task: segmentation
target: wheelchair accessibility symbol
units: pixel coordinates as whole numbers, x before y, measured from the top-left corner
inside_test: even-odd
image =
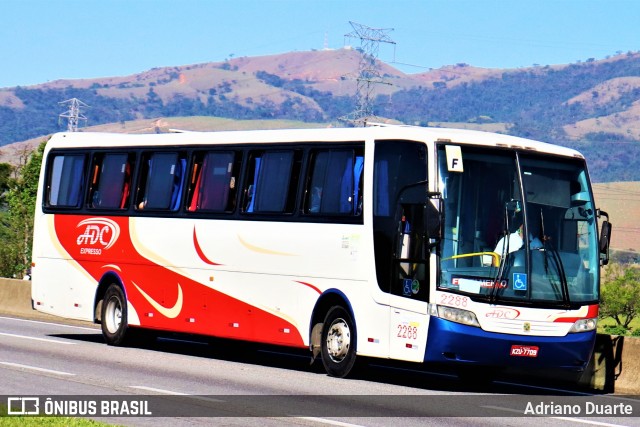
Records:
[[[523,273],[514,273],[513,276],[513,289],[516,291],[526,291],[527,289],[527,274]]]

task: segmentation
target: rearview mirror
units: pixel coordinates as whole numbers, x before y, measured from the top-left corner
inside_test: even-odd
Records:
[[[607,219],[602,222],[601,226],[599,242],[599,249],[600,255],[601,265],[607,265],[609,261],[609,252],[612,227],[607,213],[603,211],[598,210],[598,217],[605,216]]]

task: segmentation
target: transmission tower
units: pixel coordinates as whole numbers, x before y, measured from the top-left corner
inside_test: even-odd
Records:
[[[89,107],[88,105],[76,98],[74,98],[58,103],[61,105],[67,105],[70,107],[66,112],[59,115],[59,120],[64,118],[68,119],[68,124],[67,128],[69,132],[76,132],[78,129],[78,124],[80,120],[87,121],[87,118],[81,113],[80,108],[83,107]]]
[[[360,49],[361,57],[359,63],[356,91],[356,110],[340,119],[351,122],[365,125],[367,118],[373,116],[373,110],[372,106],[373,100],[374,85],[379,84],[391,84],[384,81],[377,63],[380,43],[388,43],[394,45],[394,57],[395,55],[395,42],[388,36],[387,32],[393,31],[393,28],[381,29],[383,28],[373,28],[350,21],[353,31],[345,35],[346,38],[355,38],[360,39]]]

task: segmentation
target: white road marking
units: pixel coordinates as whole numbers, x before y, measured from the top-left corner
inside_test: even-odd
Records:
[[[622,425],[602,422],[580,419],[565,417],[552,417],[561,420],[592,425],[611,427],[627,427]]]
[[[167,390],[149,387],[143,386],[128,386],[131,388],[143,390],[157,393],[161,394],[172,395],[185,396],[189,396],[189,394],[178,392]]]
[[[4,365],[14,367],[41,372],[49,373],[58,375],[67,376],[75,376],[76,374],[48,369],[27,365],[8,362],[0,362],[0,365]]]
[[[53,326],[59,327],[63,327],[77,329],[86,330],[94,332],[100,332],[100,329],[98,327],[94,328],[78,326],[49,322],[24,319],[0,316],[0,319],[4,320],[8,320],[20,322],[34,323]]]
[[[77,343],[73,342],[68,342],[57,340],[42,338],[13,334],[0,332],[1,337],[2,336],[6,336],[16,338],[26,339],[46,342],[67,345],[74,345]]]
[[[333,420],[321,418],[313,417],[296,417],[294,418],[305,420],[326,424],[343,427],[363,427],[363,426],[356,424],[349,423]]]
[[[495,383],[515,386],[543,390],[557,392],[572,394],[574,395],[593,396],[593,393],[582,392],[571,390],[554,388],[550,387],[538,386],[526,384],[510,382],[506,381],[494,381]]]
[[[292,417],[298,419],[312,421],[320,423],[342,427],[363,427],[363,426],[355,424],[321,418],[313,417]],[[189,394],[162,389],[144,386],[128,386],[131,388],[147,391],[155,392],[161,394],[183,396],[190,396]],[[193,395],[192,398],[200,400],[214,402],[225,402],[222,400],[211,398]]]
[[[195,399],[212,402],[224,402],[224,400],[199,396],[195,395],[191,395],[186,393],[177,392],[169,390],[155,388],[144,386],[128,386],[131,388],[147,391],[155,392],[161,394],[169,395],[184,396],[189,396]]]
[[[579,423],[593,425],[609,427],[627,427],[623,425],[602,422],[583,419],[567,417],[555,416],[548,416],[544,418],[556,419],[565,421],[569,421]],[[511,408],[507,408],[496,406],[482,405],[482,407],[492,409],[508,412],[516,413],[522,416],[523,412],[520,410],[516,410]]]

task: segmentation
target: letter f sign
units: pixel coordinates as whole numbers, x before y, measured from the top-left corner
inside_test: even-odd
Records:
[[[462,155],[460,146],[445,145],[447,163],[448,171],[453,172],[463,172],[463,166]]]

